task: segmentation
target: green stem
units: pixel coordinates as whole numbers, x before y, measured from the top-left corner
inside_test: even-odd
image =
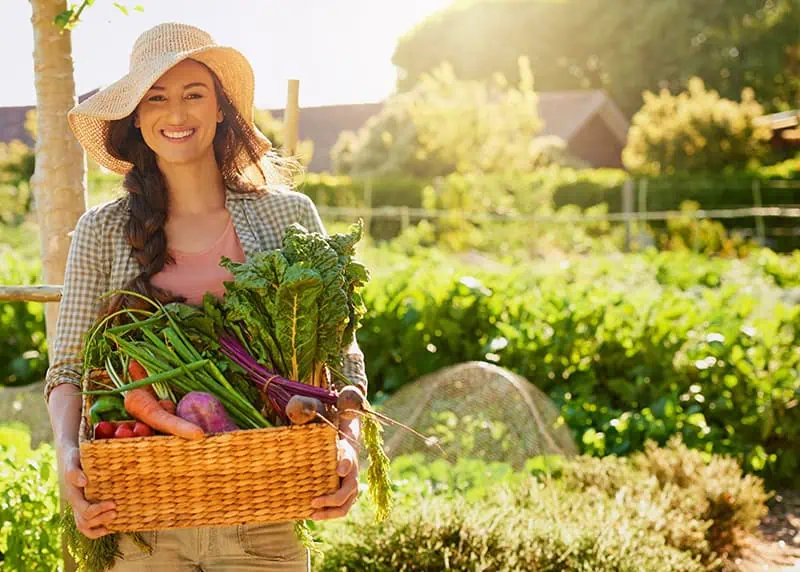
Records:
[[[148,377],[109,391],[100,390],[92,391],[84,391],[79,393],[87,395],[104,395],[117,394],[134,389],[150,385],[157,382],[167,381],[183,374],[203,368],[210,362],[206,359],[191,364],[185,365],[157,374]]]

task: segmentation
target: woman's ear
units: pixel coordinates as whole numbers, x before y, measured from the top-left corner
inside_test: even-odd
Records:
[[[217,123],[222,123],[224,119],[224,114],[221,108],[218,109],[217,118]]]
[[[135,115],[134,113],[134,120],[133,118],[134,127],[138,129],[139,127],[140,129],[140,122],[139,117],[137,112]]]

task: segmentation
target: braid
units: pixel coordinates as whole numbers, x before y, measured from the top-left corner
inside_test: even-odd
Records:
[[[149,297],[162,303],[173,301],[185,302],[185,298],[151,284],[151,278],[163,269],[166,264],[174,262],[167,249],[167,239],[164,227],[167,220],[169,196],[164,178],[157,165],[155,154],[145,143],[130,117],[113,124],[109,132],[109,149],[115,149],[120,156],[135,165],[125,176],[123,186],[129,196],[129,216],[125,230],[125,236],[140,267],[140,273],[126,284],[123,288]],[[120,294],[111,298],[103,313],[108,314],[123,308],[135,308],[152,310],[152,306],[135,296]]]

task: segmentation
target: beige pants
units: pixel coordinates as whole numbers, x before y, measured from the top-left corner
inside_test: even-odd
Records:
[[[232,572],[266,571],[271,572],[310,572],[309,551],[298,541],[292,523],[271,523],[267,524],[163,530],[140,533],[153,550],[151,555],[141,551],[128,535],[121,534],[119,548],[122,555],[111,570],[114,572],[175,571]]]

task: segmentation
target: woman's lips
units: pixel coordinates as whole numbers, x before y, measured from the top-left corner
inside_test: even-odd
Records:
[[[196,131],[193,127],[189,129],[175,130],[162,130],[161,132],[164,137],[171,142],[175,142],[178,143],[186,141],[192,137]]]

